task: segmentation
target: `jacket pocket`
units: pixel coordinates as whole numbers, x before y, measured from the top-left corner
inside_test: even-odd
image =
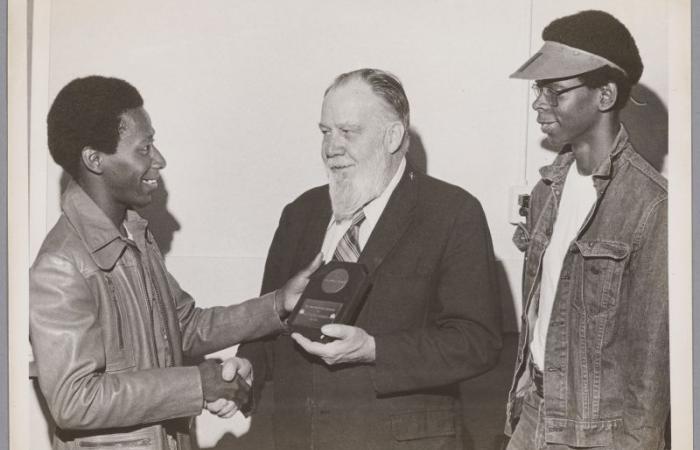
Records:
[[[391,417],[391,425],[393,434],[396,440],[403,441],[420,439],[432,437],[449,436],[453,436],[456,434],[455,417],[454,411],[450,409],[448,410],[415,411],[395,415]]]
[[[107,291],[109,315],[108,323],[106,325],[111,331],[104,335],[108,342],[106,347],[108,348],[106,370],[109,372],[121,371],[135,366],[133,351],[131,344],[129,317],[125,312],[118,293],[118,289],[113,280],[111,274],[107,274],[105,277]]]
[[[153,443],[151,438],[136,438],[134,439],[130,439],[106,441],[94,442],[96,441],[82,441],[78,443],[78,447],[82,448],[98,450],[112,449],[117,450],[142,450],[155,447],[152,446]]]
[[[75,440],[75,448],[79,449],[102,450],[153,450],[163,448],[163,443],[161,439],[155,439],[160,434],[152,427],[148,428],[143,428],[125,432],[80,437]]]
[[[629,246],[622,242],[602,240],[579,240],[575,244],[582,257],[580,269],[580,286],[575,286],[580,288],[575,298],[574,306],[585,311],[588,315],[595,315],[607,312],[617,306],[621,281],[630,250]]]

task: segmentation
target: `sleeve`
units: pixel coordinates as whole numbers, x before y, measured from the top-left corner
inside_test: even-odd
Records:
[[[653,209],[643,230],[641,243],[630,264],[626,320],[626,362],[624,369],[624,401],[622,435],[620,449],[651,449],[662,448],[664,438],[663,429],[669,413],[670,403],[669,381],[668,308],[667,202],[663,198]]]
[[[193,299],[188,293],[182,290],[177,282],[170,274],[166,272],[169,284],[175,300],[182,338],[182,352],[189,357],[196,357],[224,349],[242,342],[252,340],[278,332],[284,329],[275,306],[275,292],[270,292],[260,297],[250,299],[238,304],[205,308],[196,307]]]
[[[154,282],[167,285],[174,302],[181,336],[181,345],[183,353],[190,358],[195,358],[239,344],[244,341],[275,333],[284,329],[275,305],[275,293],[271,291],[261,297],[253,298],[237,304],[207,308],[196,307],[194,299],[184,290],[166,268],[160,251],[155,243],[148,248],[153,254],[149,260],[151,276],[155,278]]]
[[[70,259],[50,254],[42,254],[30,271],[30,337],[35,358],[40,387],[57,426],[66,429],[91,429],[121,427],[199,414],[202,409],[202,390],[200,376],[196,367],[183,367],[114,373],[106,373],[106,343],[103,339],[99,317],[99,302],[94,298],[87,281]]]
[[[374,368],[374,380],[376,392],[383,395],[450,384],[480,374],[493,367],[497,361],[501,348],[500,309],[495,262],[490,234],[484,213],[479,203],[469,197],[464,197],[456,207],[457,213],[446,240],[445,249],[437,270],[434,293],[436,297],[428,314],[427,326],[390,334],[375,336],[376,348],[376,358]]]
[[[286,259],[294,253],[285,249],[289,242],[287,234],[289,220],[288,205],[283,211],[279,223],[268,252],[265,266],[261,292],[268,292],[280,288],[290,276]],[[273,342],[272,337],[268,337],[245,343],[239,347],[237,356],[248,359],[252,363],[254,376],[252,391],[253,411],[259,403],[266,380],[272,379],[273,363]]]

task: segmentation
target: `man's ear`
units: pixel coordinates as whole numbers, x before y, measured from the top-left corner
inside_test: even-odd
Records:
[[[81,153],[81,158],[83,166],[89,171],[96,174],[101,174],[103,171],[101,167],[102,159],[102,153],[90,147],[84,147]]]
[[[402,143],[405,131],[404,125],[399,121],[395,121],[390,123],[386,130],[384,137],[384,143],[385,147],[390,154],[396,153],[400,148]]]
[[[612,82],[607,83],[599,88],[600,92],[600,97],[599,108],[602,112],[606,112],[612,109],[617,101],[618,95],[618,88],[616,83]]]

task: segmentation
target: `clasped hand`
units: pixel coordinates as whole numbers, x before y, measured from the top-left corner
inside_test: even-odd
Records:
[[[200,371],[204,396],[204,407],[211,413],[223,418],[230,418],[239,410],[242,405],[238,403],[233,399],[236,395],[237,386],[232,383],[237,373],[251,387],[253,380],[253,372],[251,363],[246,359],[234,357],[226,359],[222,364],[217,360],[208,360],[198,366]]]
[[[372,363],[375,359],[375,342],[374,338],[361,328],[353,326],[338,324],[330,324],[322,326],[321,330],[324,335],[337,339],[328,343],[321,343],[312,341],[298,333],[292,333],[291,337],[307,352],[321,358],[326,364],[331,365],[345,363]]]

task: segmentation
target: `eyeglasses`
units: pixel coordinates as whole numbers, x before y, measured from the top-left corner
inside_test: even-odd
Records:
[[[547,86],[540,86],[537,84],[533,84],[532,87],[536,99],[543,95],[545,100],[549,106],[554,107],[558,106],[558,97],[563,94],[578,88],[585,86],[585,84],[581,84],[569,87],[559,90],[555,90]]]

